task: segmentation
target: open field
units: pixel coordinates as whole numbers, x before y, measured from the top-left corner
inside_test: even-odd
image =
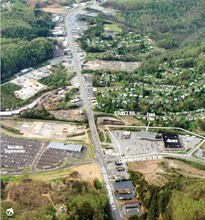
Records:
[[[35,180],[40,180],[45,182],[49,182],[50,180],[63,178],[65,177],[69,179],[81,180],[90,181],[95,180],[93,179],[97,178],[101,181],[102,181],[102,177],[100,169],[98,165],[99,164],[93,163],[91,164],[85,164],[73,167],[71,167],[64,169],[53,171],[43,172],[36,174],[27,174],[28,178]],[[17,176],[2,176],[2,179],[10,179],[11,182],[16,182],[25,178],[25,176],[23,175],[19,175]],[[73,177],[72,173],[74,172],[77,171],[78,173],[79,174],[75,177]]]
[[[38,69],[39,70],[33,70],[25,74],[19,76],[11,81],[11,83],[13,83],[17,85],[23,87],[19,90],[15,91],[15,96],[24,100],[30,98],[41,90],[43,90],[47,88],[46,86],[39,82],[37,81],[42,78],[49,76],[51,73],[49,68],[51,68],[48,65],[47,67],[43,67]]]
[[[126,125],[144,125],[144,123],[140,121],[140,120],[133,116],[129,115],[125,116],[120,116],[120,118],[124,121]]]
[[[7,220],[11,219],[6,214],[6,210],[11,207],[14,211],[14,216],[11,218],[18,219],[75,219],[76,214],[76,210],[82,210],[86,204],[91,204],[92,208],[96,205],[96,212],[99,217],[99,208],[105,212],[109,210],[104,207],[104,203],[108,208],[109,203],[103,183],[102,184],[100,174],[96,175],[99,171],[97,164],[87,164],[79,167],[67,169],[55,172],[45,173],[38,175],[31,175],[33,176],[24,175],[16,177],[2,177],[2,184],[1,207],[2,219]],[[78,219],[85,219],[81,215]],[[93,216],[88,219],[95,219]],[[101,217],[98,219],[104,219],[106,218]],[[112,219],[109,216],[107,219]],[[98,176],[100,179],[96,179]],[[86,213],[88,210],[86,207]],[[96,217],[96,214],[92,215]]]
[[[84,69],[100,70],[104,69],[103,70],[117,71],[121,71],[132,72],[140,66],[140,62],[131,62],[113,61],[95,60],[91,61],[88,61],[88,62],[84,64]]]
[[[116,24],[106,24],[105,23],[104,28],[105,33],[107,31],[111,31],[119,33],[123,32],[122,31],[122,29]]]
[[[65,8],[60,4],[67,2],[64,0],[56,0],[58,1],[50,0],[49,1],[43,0],[28,0],[27,3],[27,5],[31,8],[35,8],[36,5],[42,9],[40,10],[42,10],[46,12],[55,13],[59,13],[60,15],[60,13],[64,14],[66,12]]]
[[[42,180],[47,182],[53,179],[61,178],[64,177],[68,177],[69,179],[73,179],[73,177],[72,176],[68,176],[73,172],[76,171],[78,172],[78,176],[74,179],[85,180],[86,180],[90,181],[95,179],[96,178],[100,179],[98,180],[102,180],[102,178],[101,173],[99,167],[96,163],[91,163],[93,164],[85,164],[70,168],[68,168],[61,170],[49,172],[46,172],[38,174],[32,174],[28,177],[34,180]]]
[[[200,148],[203,149],[205,149],[205,143],[203,143]]]
[[[145,179],[149,184],[159,186],[166,185],[164,184],[168,183],[172,175],[183,175],[187,177],[197,178],[201,178],[205,179],[205,170],[200,170],[196,168],[181,161],[176,160],[164,159],[162,160],[153,161],[149,161],[135,162],[129,163],[129,169],[135,171],[142,173],[144,175]]]
[[[46,7],[41,8],[43,11],[56,14],[66,14],[66,12],[67,12],[65,8],[60,5],[56,3],[53,4]]]
[[[81,125],[70,124],[66,123],[62,123],[39,121],[26,120],[26,121],[21,120],[17,120],[5,119],[2,123],[8,126],[13,127],[17,129],[21,132],[23,133],[24,137],[31,138],[49,139],[56,140],[60,140],[62,141],[67,139],[70,137],[78,136],[74,138],[81,141],[84,138],[80,137],[85,135],[85,127]]]

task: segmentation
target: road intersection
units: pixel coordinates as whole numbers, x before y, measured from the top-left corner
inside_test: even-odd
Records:
[[[77,75],[80,85],[80,89],[82,97],[86,111],[89,125],[93,141],[95,153],[95,160],[90,161],[91,162],[95,161],[99,164],[108,193],[113,219],[119,220],[122,219],[122,212],[121,212],[117,201],[112,183],[111,183],[109,174],[107,169],[106,158],[102,151],[101,144],[94,117],[94,114],[91,108],[91,102],[88,96],[88,93],[85,81],[81,71],[81,60],[78,55],[75,40],[71,30],[76,29],[75,23],[79,15],[83,12],[83,8],[79,7],[74,10],[69,12],[65,17],[65,24],[67,35],[65,39],[68,43],[70,49],[72,53],[73,59],[74,69]],[[151,160],[159,160],[165,157],[170,157],[189,160],[195,162],[205,163],[204,161],[193,156],[193,154],[205,141],[204,137],[200,136],[203,140],[201,143],[184,154],[180,154],[167,152],[151,153],[129,156],[122,156],[121,151],[119,145],[119,155],[113,158],[109,158],[109,161],[118,161],[120,160],[124,163],[129,162]],[[11,111],[3,112],[2,111],[1,116],[5,116],[19,114],[23,110],[29,108],[34,104],[40,100],[44,94],[35,100],[30,104],[19,109]],[[40,156],[43,152],[43,147],[36,157],[32,166],[31,172],[35,173],[34,167]],[[114,137],[110,131],[108,126],[105,126],[111,136]],[[90,162],[87,161],[79,163],[80,164]],[[170,127],[166,129],[177,129]],[[190,132],[190,134],[195,135],[194,133]],[[79,165],[77,163],[72,166]],[[188,131],[180,128],[183,131]],[[63,169],[61,167],[56,169]],[[159,129],[161,127],[155,127]],[[116,140],[117,145],[119,144]]]
[[[87,92],[87,88],[86,88],[84,79],[81,72],[81,62],[77,55],[77,51],[76,47],[74,43],[74,38],[72,35],[72,30],[75,29],[75,23],[78,17],[84,10],[80,7],[67,14],[65,18],[65,23],[67,34],[66,39],[72,52],[74,64],[74,68],[77,74],[79,80],[81,92],[84,103],[84,107],[85,107],[93,141],[95,148],[95,158],[99,165],[105,182],[109,197],[112,214],[114,219],[122,219],[122,214],[119,208],[118,203],[116,199],[113,187],[110,180],[106,166],[105,156],[102,151],[101,144],[98,133],[94,118],[93,112],[91,108],[90,101]],[[131,162],[135,161],[154,160],[161,159],[164,157],[170,157],[186,159],[193,161],[200,160],[191,155],[200,147],[198,146],[193,149],[185,154],[167,153],[150,153],[141,155],[131,156],[121,156],[121,154],[115,158],[111,159],[110,157],[110,161],[116,161],[122,160],[122,162]],[[201,144],[204,143],[204,139]],[[201,159],[200,162],[204,162]],[[112,135],[111,132],[108,133]],[[173,128],[168,128],[171,129]]]

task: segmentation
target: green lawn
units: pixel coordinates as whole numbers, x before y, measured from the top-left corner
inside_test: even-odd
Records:
[[[104,54],[101,52],[97,52],[95,53],[87,53],[86,58],[86,60],[92,60],[98,58]]]
[[[105,33],[107,31],[113,31],[119,33],[123,32],[122,31],[122,29],[116,24],[106,24],[104,25],[104,29]]]
[[[205,141],[201,146],[200,148],[203,149],[205,149]]]
[[[100,141],[103,142],[105,141],[104,133],[101,131],[99,131],[99,133]]]

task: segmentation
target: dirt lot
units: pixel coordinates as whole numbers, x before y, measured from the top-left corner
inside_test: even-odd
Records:
[[[52,13],[56,14],[54,13],[59,14],[66,14],[66,12],[67,12],[65,8],[60,5],[56,3],[53,4],[46,7],[41,8],[43,11]]]
[[[86,118],[85,114],[82,114],[82,108],[80,107],[75,109],[61,110],[53,111],[49,111],[55,118],[55,119],[59,120],[72,121],[79,121],[83,122],[87,119]]]
[[[94,164],[88,164],[80,166],[77,167],[73,169],[73,171],[77,171],[80,175],[79,176],[80,179],[87,180],[92,180],[96,178],[99,178],[97,179],[102,180],[101,172],[99,167],[98,165],[93,163]]]
[[[122,119],[125,123],[127,125],[134,125],[132,124],[139,125],[144,125],[144,123],[143,123],[136,118],[130,115],[126,116],[120,116],[121,119],[122,117]]]
[[[46,1],[48,0],[28,0],[27,3],[27,5],[31,8],[33,8],[37,6],[41,8],[42,10],[46,12],[57,13],[62,13],[62,14],[66,13],[66,12],[65,8],[61,6],[61,2],[62,3],[66,2],[66,0],[52,0]]]
[[[112,61],[94,60],[90,61],[89,61],[85,64],[84,69],[100,70],[101,69],[105,70],[124,71],[131,72],[138,68],[139,68],[140,64],[139,62],[130,62]]]
[[[78,173],[78,177],[74,179],[76,180],[78,179],[81,180],[89,180],[87,181],[94,180],[95,178],[99,178],[97,179],[102,180],[101,172],[99,167],[98,164],[94,163],[92,164],[88,164],[80,165],[76,167],[63,170],[56,171],[44,173],[39,174],[35,174],[30,176],[29,177],[35,180],[39,180],[48,181],[56,178],[67,177],[70,179],[73,179],[73,178],[69,176],[72,172],[77,171]]]
[[[85,127],[81,125],[78,125],[66,123],[58,123],[52,122],[38,121],[26,120],[28,121],[7,119],[2,122],[8,126],[13,127],[20,130],[23,134],[25,137],[32,138],[40,138],[45,139],[60,140],[62,141],[68,139],[68,136],[77,136],[77,139],[81,140],[82,138],[81,136],[85,134]]]
[[[185,176],[192,177],[201,178],[205,179],[205,172],[204,170],[200,170],[180,161],[175,160],[163,159],[164,160],[150,161],[146,161],[129,163],[129,168],[134,171],[140,172],[140,173],[144,174],[145,178],[145,179],[148,183],[153,185],[160,186],[165,185],[168,181],[169,183],[169,176],[175,175],[179,175],[181,174]]]

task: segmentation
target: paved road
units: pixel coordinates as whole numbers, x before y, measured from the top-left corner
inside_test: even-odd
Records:
[[[81,8],[78,9],[68,14],[65,18],[65,23],[66,27],[67,35],[66,39],[69,45],[72,52],[73,56],[74,67],[79,80],[82,97],[84,102],[84,106],[86,110],[89,124],[94,145],[95,147],[95,151],[96,159],[101,169],[106,186],[107,189],[111,207],[112,214],[114,219],[118,220],[122,219],[121,213],[116,199],[114,194],[114,190],[109,178],[107,171],[105,162],[103,156],[104,156],[101,149],[101,145],[97,130],[95,123],[90,101],[87,94],[87,88],[86,90],[84,79],[81,73],[81,64],[77,56],[77,51],[74,45],[74,42],[72,34],[72,29],[76,27],[75,26],[76,17],[82,12]]]
[[[58,170],[63,170],[69,168],[74,167],[85,164],[89,164],[96,163],[96,160],[84,160],[86,161],[82,161],[74,163],[69,163],[63,166],[60,166],[55,168],[43,170],[34,170],[36,164],[32,165],[31,170],[29,173],[30,174],[35,174],[47,172],[51,172],[51,173]],[[18,172],[13,172],[1,173],[2,176],[9,176],[7,175],[17,176],[22,175],[22,171],[20,172],[16,171]]]

